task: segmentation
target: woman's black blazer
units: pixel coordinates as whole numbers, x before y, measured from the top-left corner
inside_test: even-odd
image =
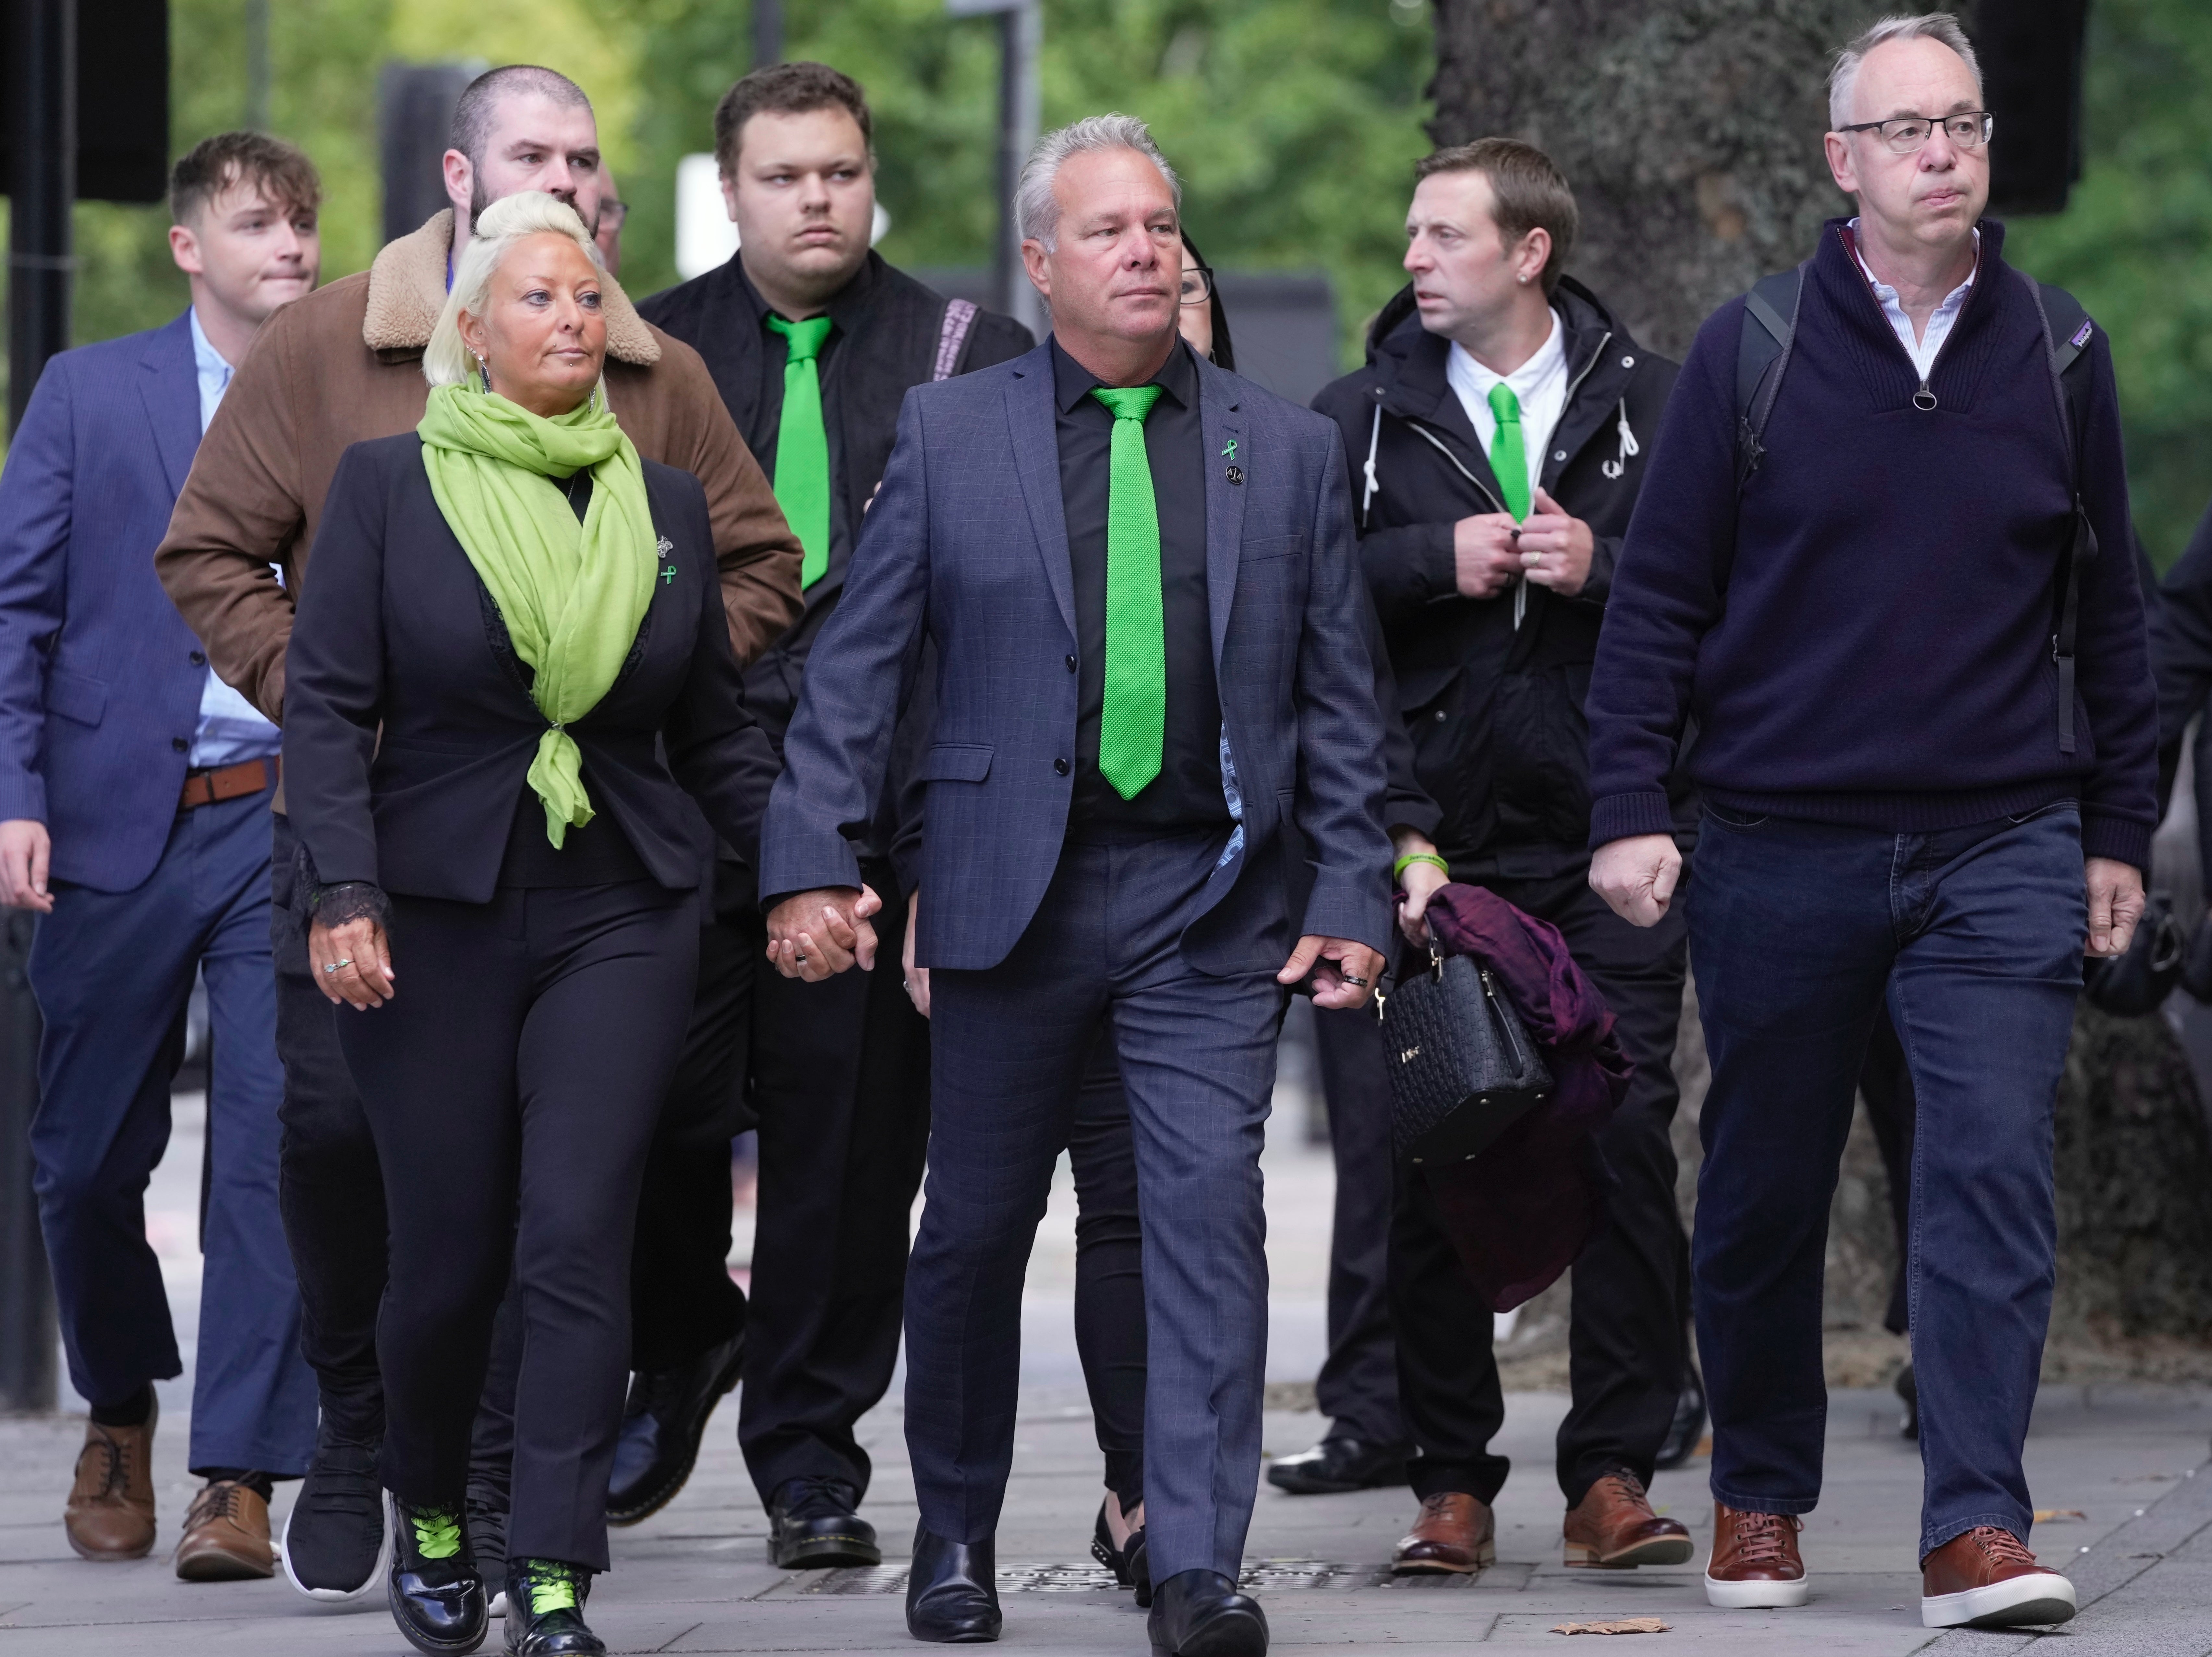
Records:
[[[289,819],[324,884],[359,880],[417,896],[485,903],[492,898],[527,772],[547,722],[536,707],[501,616],[434,500],[415,433],[350,446],[331,484],[289,648],[283,725],[284,786]],[[646,460],[644,479],[659,544],[658,580],[635,644],[615,684],[597,707],[570,726],[594,809],[613,818],[655,880],[673,889],[696,887],[712,855],[711,828],[755,862],[761,819],[778,766],[765,735],[749,713],[726,630],[704,491],[690,474]]]

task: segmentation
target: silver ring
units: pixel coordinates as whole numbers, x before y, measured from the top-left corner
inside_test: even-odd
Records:
[[[807,957],[804,951],[794,952],[794,964],[803,964],[807,961]]]
[[[1370,982],[1368,979],[1343,973],[1340,976],[1344,983],[1358,987],[1368,987]]]
[[[342,968],[353,964],[351,958],[348,958],[326,965],[324,968],[326,974],[334,974]]]

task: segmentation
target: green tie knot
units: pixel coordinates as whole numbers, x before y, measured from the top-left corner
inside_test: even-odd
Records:
[[[1142,424],[1164,389],[1156,383],[1130,387],[1095,386],[1091,392],[1109,410],[1116,421],[1132,421]]]
[[[772,314],[767,320],[770,330],[785,337],[787,343],[787,363],[810,361],[817,359],[833,325],[832,319],[827,316],[818,316],[795,322]]]

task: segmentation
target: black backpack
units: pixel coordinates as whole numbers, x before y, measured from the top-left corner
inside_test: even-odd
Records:
[[[2072,294],[2014,271],[2035,300],[2041,320],[2057,407],[2074,474],[2074,523],[2059,576],[2051,646],[2058,673],[2057,719],[2059,750],[2069,756],[2076,751],[2074,712],[2076,638],[2081,569],[2099,554],[2099,543],[2081,500],[2081,446],[2088,415],[2092,373],[2083,364],[2095,325]],[[1765,456],[1762,440],[1790,361],[1806,264],[1767,276],[1747,293],[1737,363],[1737,486],[1739,495]]]

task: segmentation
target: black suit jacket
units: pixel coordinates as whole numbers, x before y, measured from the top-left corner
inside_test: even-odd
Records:
[[[414,432],[352,446],[340,462],[313,551],[318,580],[304,593],[288,656],[284,756],[289,818],[324,883],[362,880],[410,895],[489,902],[538,738],[547,728],[498,611],[434,501]],[[582,752],[584,780],[596,810],[612,817],[656,881],[673,889],[698,886],[712,850],[708,825],[751,860],[776,763],[765,736],[747,709],[722,610],[705,493],[691,475],[647,460],[643,468],[663,571],[624,669],[602,702],[568,728]]]

